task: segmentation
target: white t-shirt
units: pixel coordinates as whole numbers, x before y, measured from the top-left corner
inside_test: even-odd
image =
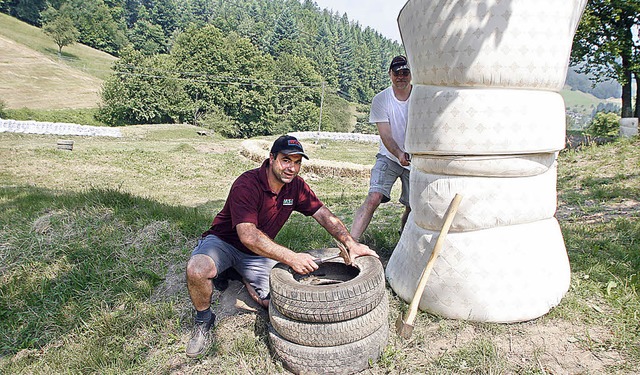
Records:
[[[391,86],[376,95],[372,101],[369,120],[370,123],[387,122],[390,124],[392,137],[400,148],[403,150],[405,149],[405,136],[407,124],[409,100],[403,101],[398,100],[394,94]],[[398,158],[386,149],[382,141],[380,139],[379,153],[394,161],[400,165]],[[403,168],[410,169],[409,165]]]

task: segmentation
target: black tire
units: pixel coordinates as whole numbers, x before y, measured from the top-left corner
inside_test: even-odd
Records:
[[[279,262],[271,271],[270,278],[271,300],[280,313],[294,320],[319,323],[336,322],[354,319],[367,313],[379,305],[386,293],[383,267],[380,261],[372,256],[363,256],[355,259],[353,266],[347,266],[341,258],[330,261],[320,265],[319,269],[308,275],[298,275],[286,265]],[[335,248],[308,251],[315,257],[321,258],[336,254],[339,250]],[[313,280],[317,284],[311,286]]]
[[[327,323],[316,323],[293,320],[281,314],[271,301],[269,308],[269,316],[271,325],[278,334],[288,341],[301,345],[317,347],[324,347],[342,345],[354,342],[363,339],[372,334],[383,325],[388,325],[388,297],[385,295],[379,305],[371,311],[359,317],[349,320],[339,322]]]
[[[375,363],[379,358],[387,344],[389,333],[389,324],[383,324],[377,331],[361,340],[348,344],[329,347],[314,347],[299,345],[284,339],[270,326],[269,333],[269,340],[275,357],[281,360],[285,368],[296,374],[353,374],[369,368],[370,363]]]

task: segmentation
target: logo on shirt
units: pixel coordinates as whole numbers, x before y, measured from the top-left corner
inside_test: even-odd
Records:
[[[283,205],[286,206],[290,206],[294,204],[293,199],[284,199],[283,201]]]

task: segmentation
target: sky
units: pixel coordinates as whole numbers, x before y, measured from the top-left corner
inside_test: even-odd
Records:
[[[349,20],[356,21],[361,25],[363,29],[368,26],[374,29],[384,36],[401,43],[400,35],[397,24],[397,17],[399,12],[406,2],[402,0],[314,0],[320,9],[328,8],[337,11],[341,14],[347,13]]]

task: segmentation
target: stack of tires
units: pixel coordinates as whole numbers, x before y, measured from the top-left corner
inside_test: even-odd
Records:
[[[565,107],[559,91],[564,85],[572,42],[586,0],[505,0],[435,1],[409,0],[401,11],[398,22],[412,73],[413,89],[410,98],[407,132],[405,145],[412,158],[410,203],[412,208],[407,224],[386,268],[388,283],[400,297],[408,301],[413,295],[419,278],[436,242],[448,205],[457,192],[463,197],[440,256],[436,261],[421,300],[420,309],[449,318],[494,322],[515,322],[537,318],[559,303],[569,287],[570,269],[563,238],[555,216],[557,167],[556,157],[565,144]]]
[[[298,275],[281,262],[273,268],[270,277],[271,299],[269,310],[270,323],[269,340],[274,354],[288,370],[296,374],[350,374],[362,371],[377,361],[386,346],[389,334],[388,313],[388,298],[386,292],[383,266],[377,258],[368,256],[356,258],[353,266],[347,266],[340,258],[321,264],[318,270],[309,275]],[[313,257],[322,258],[337,254],[338,248],[330,248],[308,251]]]

